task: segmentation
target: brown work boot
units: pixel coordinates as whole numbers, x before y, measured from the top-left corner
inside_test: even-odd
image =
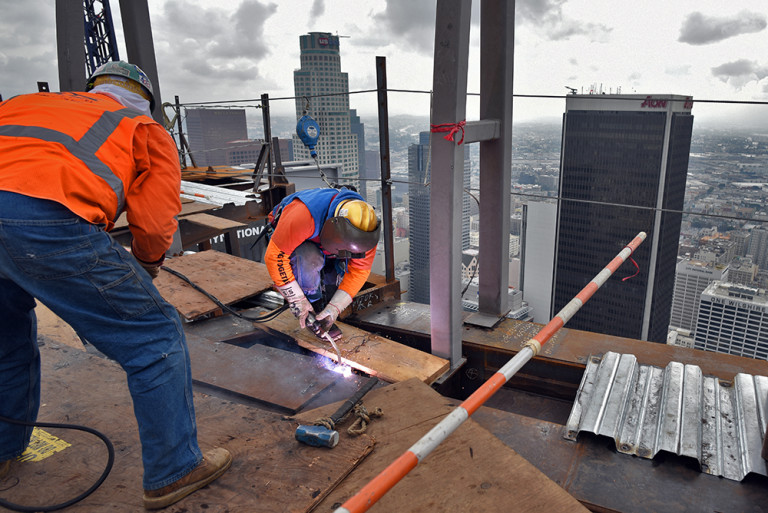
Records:
[[[214,448],[204,454],[203,460],[189,473],[175,482],[156,490],[144,490],[143,502],[146,509],[158,509],[166,507],[176,502],[220,477],[230,466],[233,460],[231,454],[225,448]]]

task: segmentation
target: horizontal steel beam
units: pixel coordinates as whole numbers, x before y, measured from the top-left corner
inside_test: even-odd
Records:
[[[464,143],[469,143],[494,140],[500,136],[500,121],[495,119],[488,119],[484,120],[480,120],[467,122],[464,127]]]

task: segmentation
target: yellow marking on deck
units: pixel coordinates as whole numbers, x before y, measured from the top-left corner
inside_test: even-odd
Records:
[[[39,428],[34,428],[32,434],[30,442],[26,450],[18,457],[18,461],[24,462],[33,461],[40,461],[71,446],[69,443],[54,436]]]

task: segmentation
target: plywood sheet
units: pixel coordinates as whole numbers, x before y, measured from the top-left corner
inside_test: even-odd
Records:
[[[386,513],[395,511],[422,512],[444,511],[481,512],[571,513],[588,511],[575,499],[531,464],[470,418],[447,438],[415,468],[368,510],[374,513]],[[367,409],[381,408],[384,415],[371,423],[365,432],[377,440],[375,453],[353,471],[346,480],[318,505],[318,511],[333,511],[333,504],[343,503],[356,493],[454,409],[450,402],[416,378],[371,391],[362,400]],[[295,423],[310,423],[313,419],[333,412],[336,404],[295,415]],[[346,423],[339,427],[340,436],[339,448],[356,439],[346,435]]]
[[[241,258],[218,251],[209,250],[167,259],[163,265],[180,273],[227,305],[257,294],[271,288],[272,282],[264,264]],[[213,301],[176,276],[162,270],[154,283],[165,299],[173,305],[185,319],[190,320],[221,310]]]
[[[331,450],[311,447],[301,444],[294,439],[295,424],[285,421],[282,416],[196,392],[194,396],[200,444],[204,450],[217,446],[226,447],[235,457],[230,470],[213,483],[163,511],[174,513],[201,511],[212,513],[304,512],[309,510],[348,474],[351,469],[373,449],[373,441],[368,435]],[[112,471],[102,486],[84,500],[66,509],[70,513],[100,513],[105,511],[124,513],[142,511],[141,460],[137,428],[123,371],[114,363],[102,357],[50,342],[41,347],[43,375],[40,421],[77,423],[97,429],[110,438],[115,447],[115,463]],[[102,472],[107,459],[105,446],[92,435],[75,431],[45,429],[69,446],[39,461],[22,463],[14,462],[10,477],[2,482],[0,497],[19,504],[34,506],[58,504],[70,499],[93,484]]]
[[[429,354],[341,322],[336,322],[337,326],[342,330],[343,336],[337,344],[342,354],[343,362],[367,374],[374,375],[383,380],[392,383],[416,378],[429,385],[449,369],[450,364],[448,360]],[[301,329],[296,318],[289,313],[285,313],[270,321],[259,326],[263,328],[278,331],[295,339],[300,346],[333,359],[337,359],[335,351],[328,342],[322,340],[306,329]]]

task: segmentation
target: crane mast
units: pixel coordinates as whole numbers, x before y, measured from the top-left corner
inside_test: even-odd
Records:
[[[118,52],[109,0],[84,0],[84,35],[87,75],[90,76],[98,67],[109,61],[119,60]]]

